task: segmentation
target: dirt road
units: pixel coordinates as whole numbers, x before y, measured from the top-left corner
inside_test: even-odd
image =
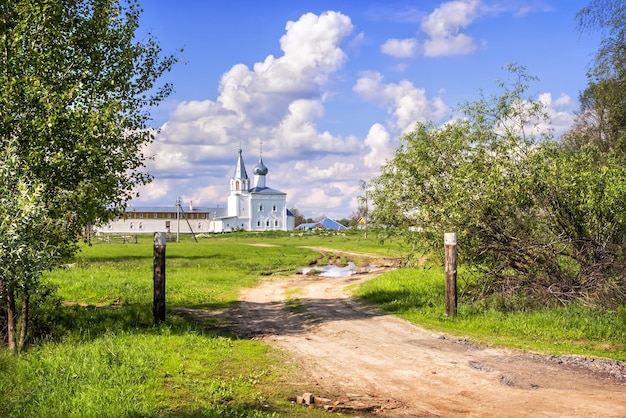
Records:
[[[595,371],[589,368],[594,362],[577,362],[508,350],[479,347],[464,340],[425,330],[395,317],[384,315],[351,299],[345,288],[372,278],[377,272],[340,278],[327,278],[312,276],[273,277],[265,279],[261,285],[243,292],[239,309],[231,314],[243,333],[265,340],[291,354],[315,380],[319,386],[310,390],[344,395],[354,403],[372,406],[377,415],[392,417],[449,417],[456,416],[479,417],[626,417],[626,369],[623,363],[606,361]]]

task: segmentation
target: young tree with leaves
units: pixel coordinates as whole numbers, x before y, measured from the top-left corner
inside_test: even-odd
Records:
[[[564,136],[564,143],[576,149],[590,145],[597,147],[603,153],[612,152],[626,159],[626,24],[626,4],[620,0],[591,0],[588,5],[579,11],[577,17],[579,32],[599,32],[601,36],[601,44],[595,56],[595,60],[587,75],[589,82],[587,87],[580,96],[581,109],[573,130]]]
[[[54,250],[40,266],[8,264],[0,278],[1,306],[13,311],[12,301],[28,296],[28,285],[37,283],[33,278],[59,258],[73,254],[83,229],[97,222],[106,222],[122,211],[136,186],[150,181],[150,176],[144,172],[143,147],[152,140],[153,132],[149,128],[150,110],[171,92],[170,84],[157,85],[157,81],[176,61],[176,56],[163,56],[155,39],[149,34],[138,33],[141,8],[135,0],[15,0],[0,4],[0,145],[12,152],[2,154],[2,165],[11,160],[15,170],[2,175],[17,176],[13,186],[33,193],[37,201],[27,202],[24,194],[5,196],[2,208],[8,232],[24,218],[32,223],[33,234],[16,233],[14,238],[27,253],[41,255],[42,242]],[[3,253],[1,264],[11,258]],[[21,320],[26,323],[27,317],[24,313]]]
[[[60,256],[59,248],[54,242],[54,237],[64,229],[63,220],[50,218],[42,195],[43,187],[31,178],[18,156],[13,153],[13,148],[10,146],[2,151],[0,170],[0,212],[4,215],[0,220],[0,292],[6,305],[7,342],[10,350],[14,351],[23,347],[27,338],[30,298],[37,289],[39,276],[45,271],[51,268]],[[18,311],[18,301],[22,307]]]
[[[382,167],[380,176],[372,181],[373,217],[386,234],[400,234],[425,253],[441,253],[444,232],[457,232],[459,259],[479,274],[471,293],[476,296],[488,298],[496,293],[514,304],[541,305],[579,300],[613,307],[626,301],[625,264],[623,245],[626,234],[626,218],[623,214],[626,192],[623,181],[626,171],[615,159],[600,159],[592,148],[572,153],[551,138],[542,104],[524,95],[533,78],[526,75],[523,67],[509,66],[516,79],[511,83],[501,83],[502,94],[464,104],[461,108],[462,116],[441,126],[420,123],[414,131],[404,136],[393,158]]]

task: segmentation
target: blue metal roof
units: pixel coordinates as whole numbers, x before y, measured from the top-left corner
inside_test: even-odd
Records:
[[[297,226],[297,229],[304,230],[312,229],[318,227],[320,227],[331,230],[345,230],[348,228],[340,223],[328,218],[326,218],[318,222],[308,223],[303,223]]]
[[[323,225],[326,229],[339,230],[343,230],[347,229],[347,227],[334,220],[327,218],[326,218],[319,222],[319,223]]]
[[[315,223],[302,223],[297,226],[296,225],[296,229],[301,230],[309,230],[314,228],[314,227],[319,224],[317,223],[313,222]]]
[[[286,193],[267,187],[256,187],[249,189],[250,194],[251,193],[264,194],[285,195],[286,195]]]

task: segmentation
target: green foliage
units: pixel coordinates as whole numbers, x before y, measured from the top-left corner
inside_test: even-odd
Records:
[[[45,200],[55,217],[67,219],[69,231],[76,234],[99,219],[105,221],[123,207],[135,185],[150,180],[141,170],[143,164],[142,147],[153,137],[148,128],[150,106],[158,104],[170,91],[170,85],[156,86],[157,79],[175,63],[175,57],[161,57],[158,43],[149,35],[136,38],[141,9],[135,1],[125,2],[114,0],[75,0],[70,3],[18,0],[5,4],[0,11],[0,57],[3,65],[0,74],[0,98],[3,111],[0,121],[0,141],[4,147],[12,141],[31,175],[43,185]]]
[[[7,341],[10,349],[15,350],[24,346],[28,333],[27,320],[23,316],[19,319],[16,306],[22,305],[21,311],[27,310],[32,296],[46,289],[38,290],[39,280],[42,273],[51,268],[61,256],[53,237],[64,227],[63,223],[51,217],[45,203],[43,196],[43,187],[28,173],[11,143],[0,152],[0,213],[4,216],[0,220],[0,312],[6,312],[6,325],[0,328],[6,331],[6,335],[0,334],[0,341]],[[20,328],[20,337],[16,336]],[[40,299],[33,298],[34,303]]]
[[[4,151],[0,157],[0,166],[12,161],[10,172],[3,168],[0,180],[2,187],[2,272],[0,276],[0,307],[6,306],[10,333],[14,329],[15,306],[21,302],[23,312],[27,313],[30,293],[36,290],[38,276],[61,258],[72,255],[85,227],[114,217],[132,196],[135,186],[149,181],[150,177],[143,172],[144,160],[141,150],[151,139],[149,110],[169,94],[171,85],[157,86],[157,79],[177,61],[173,56],[162,57],[160,48],[153,37],[137,34],[141,9],[135,0],[73,0],[68,2],[37,0],[16,0],[3,3],[0,9],[0,145]],[[11,239],[15,246],[5,245]],[[20,318],[26,324],[27,314]]]
[[[517,77],[511,84],[501,83],[502,95],[467,103],[460,107],[465,117],[440,127],[419,123],[414,131],[404,136],[394,156],[381,170],[381,174],[373,182],[372,196],[375,206],[373,217],[378,224],[388,226],[383,232],[388,236],[398,235],[413,244],[418,254],[442,254],[442,236],[447,232],[457,232],[459,263],[470,266],[478,276],[465,290],[466,296],[475,298],[504,297],[522,301],[527,305],[563,304],[574,299],[614,307],[626,301],[623,243],[626,238],[626,218],[623,213],[626,193],[623,183],[626,173],[619,160],[599,155],[592,147],[575,152],[552,141],[549,130],[545,129],[546,118],[542,104],[524,96],[533,78],[526,75],[522,67],[512,66],[508,68]]]
[[[622,324],[626,326],[626,305],[625,305],[618,308],[618,315],[622,323]]]
[[[592,145],[604,153],[614,153],[622,159],[626,158],[626,91],[624,87],[626,80],[626,28],[623,23],[626,19],[626,7],[622,1],[612,0],[591,0],[588,5],[579,11],[577,15],[578,27],[581,32],[596,31],[601,34],[601,44],[595,56],[595,61],[587,75],[588,79],[588,87],[580,94],[581,110],[574,128],[563,138],[567,145],[577,149]]]

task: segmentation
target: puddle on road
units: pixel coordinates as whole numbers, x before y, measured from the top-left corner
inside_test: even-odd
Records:
[[[372,265],[367,266],[363,268],[359,268],[352,262],[348,262],[347,266],[341,267],[334,265],[321,266],[309,267],[303,267],[298,269],[298,273],[305,275],[309,274],[312,272],[318,273],[317,275],[324,277],[349,277],[354,274],[370,272],[376,268],[376,266]]]

